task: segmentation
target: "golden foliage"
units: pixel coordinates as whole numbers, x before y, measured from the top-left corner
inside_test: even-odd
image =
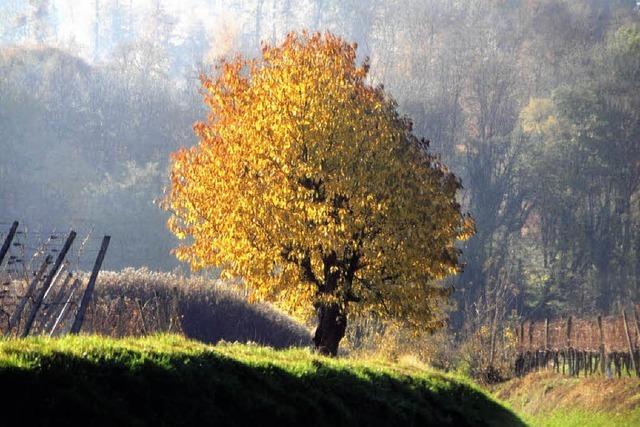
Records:
[[[523,131],[528,134],[532,134],[547,135],[557,127],[558,121],[554,114],[554,108],[553,101],[548,98],[532,98],[526,107],[524,107],[520,115],[520,118]]]
[[[331,34],[290,34],[280,46],[263,45],[260,59],[247,60],[239,56],[218,64],[216,77],[202,77],[205,102],[211,110],[207,122],[194,125],[201,142],[198,146],[173,153],[170,191],[165,204],[172,213],[169,228],[187,242],[176,250],[177,256],[195,267],[220,266],[224,277],[242,277],[256,298],[275,301],[294,314],[305,315],[319,302],[336,302],[344,306],[357,301],[354,307],[416,322],[425,329],[440,325],[434,301],[450,292],[435,282],[458,270],[458,252],[453,243],[473,233],[472,219],[461,214],[455,198],[460,182],[410,133],[410,124],[397,113],[396,104],[380,89],[366,84],[368,64],[356,65],[356,47]]]

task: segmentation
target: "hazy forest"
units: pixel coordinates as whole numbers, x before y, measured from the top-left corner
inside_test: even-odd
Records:
[[[171,300],[171,277],[184,277],[203,299],[201,313],[227,299],[209,295],[201,280],[220,280],[218,267],[210,264],[196,274],[171,251],[180,244],[167,225],[171,215],[164,204],[171,189],[172,153],[198,144],[199,135],[193,124],[208,118],[201,76],[213,76],[221,58],[257,57],[265,44],[279,45],[291,31],[328,32],[357,45],[355,62],[367,64],[366,83],[390,95],[418,138],[429,140],[429,149],[462,183],[456,197],[462,213],[474,219],[474,235],[458,241],[460,273],[437,276],[451,297],[440,303],[444,322],[426,325],[421,333],[358,311],[347,326],[344,351],[414,353],[434,366],[475,376],[496,364],[501,378],[510,376],[520,322],[616,315],[640,302],[640,4],[633,0],[189,0],[177,2],[166,0],[0,0],[0,229],[18,219],[33,230],[91,229],[95,235],[111,234],[111,247],[102,269],[116,271],[131,267],[153,279],[163,291],[135,290]],[[294,338],[283,338],[279,347],[311,340],[296,323]],[[115,291],[117,278],[108,272],[99,295]],[[186,310],[185,306],[166,310],[166,325]],[[215,342],[219,335],[195,331],[192,336]],[[293,322],[280,313],[274,322]],[[287,310],[305,325],[304,315]],[[126,282],[137,273],[125,270]],[[104,315],[118,312],[114,304]],[[257,317],[267,309],[256,307]]]

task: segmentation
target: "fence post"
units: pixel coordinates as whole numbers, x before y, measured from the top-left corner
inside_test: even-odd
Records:
[[[498,309],[496,304],[492,321],[491,330],[490,346],[489,365],[490,370],[493,368],[495,349],[495,344],[497,324]]]
[[[628,348],[630,356],[631,366],[634,372],[638,375],[638,371],[636,365],[634,350],[630,334],[626,314],[626,309],[623,309],[622,312],[623,321],[624,325],[625,333],[627,340]]]
[[[545,319],[544,340],[544,361],[545,369],[549,368],[548,367],[548,364],[550,352],[549,343],[549,319],[547,316]]]
[[[75,292],[80,285],[80,279],[75,279],[69,290],[69,294],[66,301],[54,323],[49,334],[50,338],[54,333],[61,321],[64,317],[67,311],[67,310],[71,303],[71,299],[72,299]]]
[[[566,326],[566,348],[567,348],[566,352],[568,361],[568,365],[569,375],[572,376],[574,375],[573,368],[573,354],[571,344],[572,317],[573,316],[568,316]]]
[[[49,294],[56,286],[59,282],[60,278],[65,276],[65,272],[68,267],[69,263],[65,261],[59,269],[56,274],[51,284],[47,290],[46,291],[43,298],[43,303],[44,305],[44,300],[46,300]]]
[[[14,237],[19,224],[18,221],[14,221],[10,229],[8,234],[5,239],[4,243],[0,249],[0,266],[9,249],[11,243]]]
[[[48,305],[48,310],[44,312],[41,320],[43,325],[43,331],[48,330],[51,323],[51,319],[56,319],[55,313],[62,309],[61,304],[70,282],[73,277],[72,273],[68,271],[64,280],[52,300]]]
[[[600,362],[600,370],[602,375],[605,376],[605,359],[606,355],[605,352],[604,335],[604,331],[602,321],[602,316],[598,314],[597,321],[599,330],[600,346],[599,344]]]
[[[27,289],[26,293],[19,302],[10,318],[7,330],[5,336],[9,335],[14,326],[19,322],[21,316],[25,306],[27,302],[36,289],[38,283],[41,279],[48,266],[52,261],[51,255],[47,255],[36,274],[30,283]]]
[[[549,317],[545,318],[545,330],[544,334],[545,350],[549,350]]]
[[[76,232],[71,230],[58,256],[54,265],[48,274],[43,284],[43,286],[35,301],[25,325],[24,329],[20,337],[26,337],[30,331],[38,311],[46,294],[63,262],[65,257],[73,242],[76,236]]]
[[[634,317],[636,329],[635,340],[635,345],[637,348],[638,344],[638,339],[640,335],[640,319],[638,313],[637,305],[634,305]]]
[[[76,316],[71,328],[70,333],[74,334],[78,334],[82,326],[87,307],[91,297],[95,284],[100,269],[110,241],[110,236],[104,236],[102,242],[101,246],[85,291],[80,302]]]

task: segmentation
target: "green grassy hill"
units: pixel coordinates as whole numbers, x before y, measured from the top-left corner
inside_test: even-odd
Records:
[[[461,379],[417,368],[366,361],[337,360],[320,357],[301,349],[279,351],[252,345],[228,344],[209,346],[172,335],[162,335],[146,338],[117,340],[92,336],[68,337],[53,340],[41,338],[0,340],[0,383],[3,393],[1,420],[3,425],[204,425],[349,425],[523,426],[516,416],[479,389]]]

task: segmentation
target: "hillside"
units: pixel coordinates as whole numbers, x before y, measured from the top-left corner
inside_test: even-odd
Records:
[[[279,351],[253,345],[227,344],[209,346],[172,335],[161,335],[153,337],[120,340],[88,336],[55,339],[31,338],[24,340],[0,340],[0,382],[5,390],[12,390],[3,400],[3,420],[6,424],[49,425],[246,425],[447,425],[466,426],[497,425],[524,425],[515,415],[474,386],[456,378],[415,368],[368,362],[329,359],[313,355],[307,350],[296,349]]]
[[[529,374],[523,378],[514,379],[497,387],[496,396],[507,402],[532,425],[539,426],[585,427],[614,426],[640,426],[640,381],[636,378],[625,378],[610,380],[599,377],[579,378],[564,376],[549,372]]]

